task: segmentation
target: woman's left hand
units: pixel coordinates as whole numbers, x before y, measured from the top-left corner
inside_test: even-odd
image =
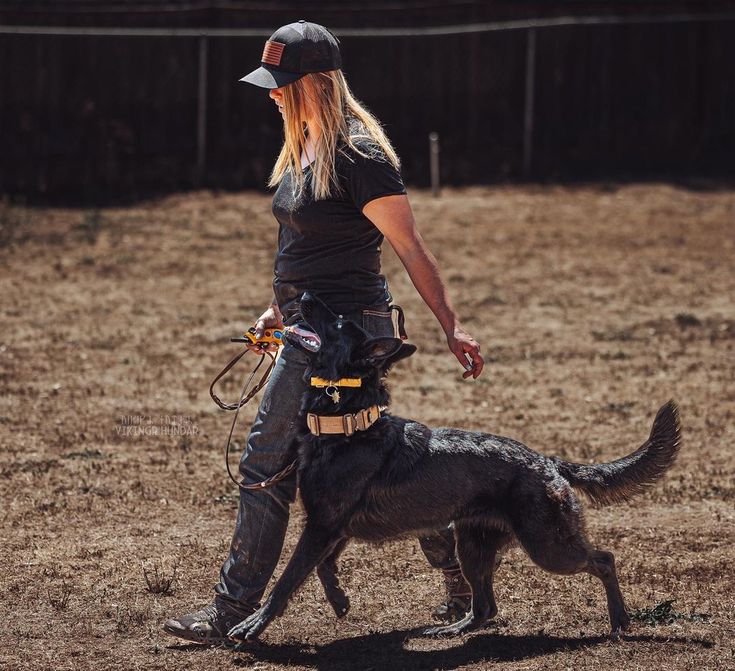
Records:
[[[471,376],[474,380],[478,377],[482,371],[484,366],[484,360],[480,353],[480,344],[468,333],[461,326],[456,325],[452,333],[447,335],[447,340],[449,348],[464,368],[463,378],[467,379]]]

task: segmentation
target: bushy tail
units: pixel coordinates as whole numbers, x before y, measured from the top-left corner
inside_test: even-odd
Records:
[[[587,465],[572,463],[556,458],[557,470],[569,481],[572,486],[582,491],[597,505],[603,506],[626,500],[654,484],[673,463],[679,450],[680,438],[680,423],[678,406],[672,400],[659,409],[653,424],[649,439],[637,450],[631,454],[615,461],[603,464]]]

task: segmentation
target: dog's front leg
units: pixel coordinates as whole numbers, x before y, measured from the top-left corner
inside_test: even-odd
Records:
[[[343,538],[337,543],[332,551],[317,567],[317,574],[321,582],[328,600],[338,618],[342,618],[348,613],[350,606],[350,601],[339,583],[336,561],[346,545],[348,540],[347,538]]]
[[[267,627],[274,618],[282,614],[292,593],[297,590],[308,576],[324,558],[330,554],[341,538],[336,534],[307,523],[290,560],[286,568],[262,607],[246,619],[231,629],[228,633],[229,638],[242,641],[254,639]]]

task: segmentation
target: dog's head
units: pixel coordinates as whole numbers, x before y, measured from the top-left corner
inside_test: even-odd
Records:
[[[321,300],[307,292],[303,296],[300,303],[300,310],[305,322],[304,326],[286,331],[286,339],[309,354],[311,358],[310,375],[332,380],[343,378],[366,378],[378,373],[378,377],[383,377],[394,363],[411,355],[417,350],[415,346],[403,343],[401,339],[390,337],[373,337],[353,321],[334,314]]]

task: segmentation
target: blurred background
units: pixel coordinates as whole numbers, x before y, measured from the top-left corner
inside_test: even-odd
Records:
[[[29,203],[97,205],[192,188],[263,189],[282,138],[281,120],[265,92],[237,81],[258,64],[264,40],[280,25],[303,18],[326,25],[341,39],[346,77],[356,95],[383,121],[403,160],[404,180],[415,187],[430,183],[428,133],[437,132],[441,149],[440,175],[442,184],[461,185],[527,180],[540,181],[730,178],[735,169],[735,3],[722,1],[639,0],[596,1],[498,0],[494,2],[411,0],[321,2],[305,8],[302,2],[218,0],[0,0],[0,194]]]

